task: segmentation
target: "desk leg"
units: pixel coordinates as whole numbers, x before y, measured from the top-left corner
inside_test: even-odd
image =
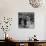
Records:
[[[34,46],[38,46],[38,43],[34,43]]]
[[[28,46],[28,43],[24,43],[24,46]]]
[[[20,44],[18,43],[16,43],[16,46],[20,46]]]

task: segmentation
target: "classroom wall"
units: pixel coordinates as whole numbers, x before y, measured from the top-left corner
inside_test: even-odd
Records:
[[[46,37],[45,34],[46,34],[45,31],[45,18],[46,12],[45,14],[46,11],[46,9],[43,3],[43,7],[38,8],[34,8],[30,5],[28,0],[0,0],[0,20],[4,20],[2,19],[5,15],[5,17],[12,17],[12,24],[9,31],[7,32],[9,33],[17,40],[28,40],[29,38],[30,36],[30,38],[33,37],[34,33],[36,35],[38,40],[46,40],[45,37]],[[34,12],[35,16],[34,14],[35,18],[35,25],[34,29],[29,29],[31,28],[25,29],[27,28],[23,29],[18,28],[18,12]],[[0,28],[0,39],[4,39],[4,35],[3,37],[4,34],[2,30]]]

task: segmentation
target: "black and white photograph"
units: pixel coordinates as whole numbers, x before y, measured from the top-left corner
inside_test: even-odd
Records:
[[[34,28],[34,12],[18,12],[18,27],[21,28]]]

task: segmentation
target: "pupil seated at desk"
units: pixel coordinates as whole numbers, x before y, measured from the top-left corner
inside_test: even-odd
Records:
[[[35,35],[32,37],[34,41],[38,41],[36,35]]]

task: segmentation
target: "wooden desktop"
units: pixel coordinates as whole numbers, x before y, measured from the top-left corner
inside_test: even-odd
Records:
[[[43,40],[35,41],[23,40],[16,40],[10,41],[12,40],[6,40],[6,41],[7,44],[11,44],[15,46],[46,46],[46,40]]]
[[[46,40],[43,40],[35,41],[23,40],[12,40],[14,41],[7,39],[5,40],[0,40],[0,46],[46,46]]]

